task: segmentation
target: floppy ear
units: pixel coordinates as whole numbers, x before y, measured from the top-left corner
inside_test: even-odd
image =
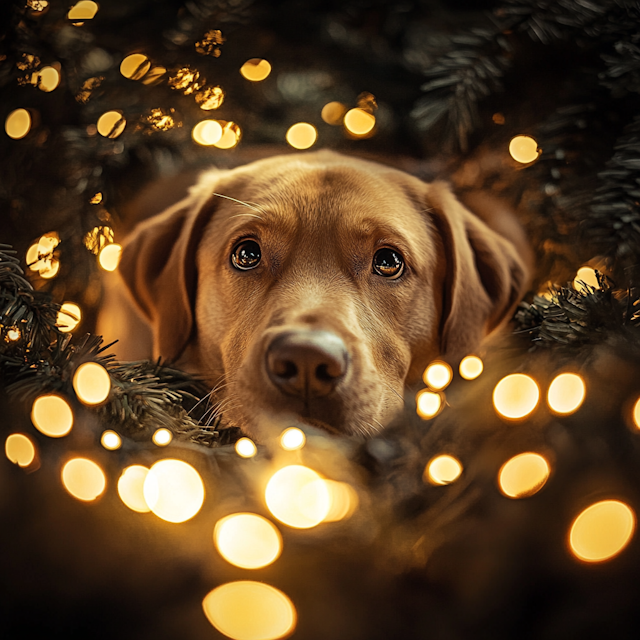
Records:
[[[454,359],[462,357],[475,349],[483,338],[509,318],[521,296],[525,293],[529,278],[526,242],[520,247],[496,232],[459,202],[445,183],[437,182],[428,186],[427,198],[429,207],[428,211],[442,241],[446,274],[442,296],[442,312],[440,330],[442,355]]]

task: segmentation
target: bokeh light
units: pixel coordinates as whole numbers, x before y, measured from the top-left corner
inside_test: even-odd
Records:
[[[44,92],[51,92],[57,88],[60,82],[60,74],[57,68],[50,66],[45,66],[33,74],[32,79],[32,83],[37,85],[40,90]]]
[[[224,90],[219,86],[210,86],[212,87],[207,87],[195,94],[195,101],[201,109],[206,111],[218,109],[223,103],[225,96]]]
[[[223,129],[221,138],[217,142],[213,143],[215,147],[222,149],[229,149],[235,147],[239,142],[241,135],[241,129],[235,122],[227,122],[221,121],[222,129]]]
[[[511,139],[509,146],[509,152],[513,159],[520,163],[526,164],[532,162],[538,158],[540,152],[536,140],[529,136],[523,135],[518,135]]]
[[[479,377],[483,371],[483,361],[478,356],[470,355],[462,359],[459,366],[459,370],[461,377],[467,380],[473,380]]]
[[[267,78],[271,71],[271,64],[266,60],[258,58],[253,58],[244,63],[240,69],[241,75],[246,79],[254,82],[261,81]]]
[[[250,458],[255,456],[257,452],[257,448],[254,442],[250,439],[246,437],[241,437],[235,444],[235,449],[238,455],[244,458]]]
[[[121,112],[113,110],[103,113],[98,120],[96,125],[98,133],[104,137],[113,139],[121,135],[124,130],[127,122]]]
[[[126,78],[133,80],[141,80],[150,69],[151,64],[146,55],[139,53],[134,53],[124,58],[120,66],[120,73]]]
[[[622,502],[614,500],[604,500],[591,505],[580,513],[574,521],[570,529],[569,540],[570,549],[577,558],[586,562],[601,562],[612,558],[623,550],[629,542],[635,531],[636,519],[634,512],[629,506]]]
[[[103,493],[106,487],[106,478],[104,473],[98,464],[86,458],[73,458],[66,463],[62,470],[62,479],[65,489],[74,497],[82,501],[93,501]]]
[[[586,285],[594,289],[600,289],[600,285],[598,281],[596,273],[594,269],[588,266],[583,266],[578,270],[573,282],[574,289],[580,291],[584,289]]]
[[[358,495],[354,488],[347,483],[324,479],[323,481],[329,492],[330,498],[330,509],[322,522],[336,522],[348,518],[353,514],[357,507],[359,502]]]
[[[509,419],[520,419],[525,417],[531,413],[536,407],[539,401],[540,393],[538,386],[534,380],[529,376],[524,374],[510,374],[502,379],[496,386],[493,393],[493,401],[496,411],[502,416]]]
[[[442,398],[440,394],[427,390],[422,390],[416,395],[417,413],[424,419],[429,419],[438,414],[442,406]]]
[[[5,121],[5,130],[8,136],[13,139],[23,139],[29,132],[32,125],[32,119],[28,110],[21,108],[13,111],[8,115]]]
[[[283,431],[280,437],[280,443],[283,449],[290,451],[296,450],[301,448],[305,445],[306,437],[303,431],[296,427],[290,427]]]
[[[114,242],[114,232],[110,227],[101,225],[95,227],[90,231],[86,233],[83,240],[86,248],[93,253],[97,255],[105,246]],[[102,200],[102,194],[98,193],[91,198],[89,202],[92,204],[99,204]]]
[[[430,364],[424,371],[423,378],[424,382],[431,388],[437,390],[443,389],[451,382],[452,376],[452,369],[447,363],[439,361]]]
[[[152,437],[152,441],[158,446],[164,447],[171,443],[173,436],[172,432],[165,428],[158,428],[154,433]]]
[[[632,412],[632,416],[635,427],[640,430],[640,398],[638,398],[638,399],[634,404]]]
[[[67,18],[72,21],[80,21],[92,19],[96,14],[99,8],[97,3],[90,0],[80,0],[68,11]]]
[[[290,146],[296,149],[308,149],[316,142],[318,135],[316,128],[309,123],[304,122],[300,122],[291,126],[286,133],[286,140]]]
[[[72,332],[78,325],[82,318],[81,309],[77,304],[70,302],[66,302],[62,304],[57,316],[56,325],[61,332]]]
[[[498,475],[498,482],[500,489],[505,496],[512,498],[525,498],[537,493],[544,485],[549,477],[550,469],[547,460],[539,454],[531,452],[527,452],[515,456],[508,460],[501,468]]]
[[[42,265],[39,271],[39,276],[45,279],[50,279],[56,276],[60,268],[60,264],[58,260],[54,258],[48,258],[40,261]]]
[[[103,366],[94,362],[86,362],[79,366],[76,370],[73,377],[73,386],[79,400],[87,405],[95,405],[104,402],[108,397],[111,387],[111,382],[109,374]]]
[[[276,640],[292,633],[296,626],[297,616],[293,603],[283,592],[267,584],[253,581],[236,581],[219,586],[207,594],[203,600],[203,610],[208,620],[218,631],[234,640]]]
[[[164,67],[159,65],[151,68],[145,75],[141,80],[142,84],[147,85],[151,85],[159,82],[162,78],[167,72],[167,69]]]
[[[102,269],[109,272],[115,271],[119,263],[122,250],[121,244],[113,243],[105,246],[100,252],[98,257],[98,261]]]
[[[104,448],[108,450],[116,450],[120,448],[122,444],[122,440],[118,433],[112,430],[107,430],[102,433],[101,438],[101,443]]]
[[[376,120],[374,115],[360,108],[352,108],[344,116],[344,125],[348,132],[355,136],[366,136],[373,130]]]
[[[35,445],[29,437],[23,434],[17,433],[8,436],[5,442],[5,453],[7,458],[13,463],[23,468],[31,465],[35,458],[36,452]]]
[[[247,569],[258,569],[269,565],[279,557],[282,549],[282,538],[280,532],[270,521],[263,517],[252,513],[237,513],[225,517],[218,521],[214,530],[214,543],[221,556],[230,563],[236,566]]]
[[[463,470],[462,465],[458,459],[450,455],[445,454],[437,456],[430,460],[425,469],[423,476],[425,480],[434,485],[447,485],[458,479]]]
[[[143,489],[145,480],[149,470],[147,467],[140,465],[132,465],[125,468],[118,481],[117,488],[119,496],[123,503],[131,510],[141,513],[146,513],[150,511],[149,507],[145,501]]]
[[[324,105],[321,112],[321,116],[324,122],[333,126],[336,126],[342,124],[344,116],[348,108],[342,103],[336,101],[332,101]]]
[[[14,327],[7,330],[6,335],[7,339],[11,341],[16,341],[20,339],[21,335],[21,334],[20,330]]]
[[[31,420],[35,427],[42,433],[50,437],[62,437],[67,435],[73,427],[73,413],[67,401],[60,396],[55,394],[49,394],[38,397],[33,404],[31,414]]]
[[[182,460],[172,459],[165,459],[155,463],[150,469],[144,482],[143,491],[145,501],[153,513],[167,522],[178,523],[188,520],[196,515],[203,505],[205,494],[203,482],[198,472],[190,465]]]
[[[562,373],[554,378],[549,387],[547,398],[548,406],[556,413],[565,415],[575,412],[582,404],[586,394],[586,389],[584,381],[579,375],[572,373]]]
[[[195,142],[203,146],[210,146],[220,141],[223,133],[222,127],[218,121],[214,120],[203,120],[195,125],[192,131],[192,137]]]

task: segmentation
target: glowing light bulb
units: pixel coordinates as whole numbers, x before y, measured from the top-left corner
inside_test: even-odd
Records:
[[[554,378],[549,388],[547,399],[549,407],[556,413],[565,415],[575,412],[583,403],[586,393],[585,384],[581,377],[576,374],[570,373],[563,373]]]
[[[133,80],[141,80],[149,70],[151,65],[150,61],[144,54],[138,53],[134,53],[124,58],[120,66],[120,73],[126,78]]]
[[[277,528],[267,519],[253,513],[237,513],[222,518],[216,525],[214,531],[214,544],[224,559],[236,566],[247,569],[258,569],[269,565],[279,557],[282,549],[282,538]]]
[[[50,258],[41,261],[43,264],[39,271],[40,276],[45,279],[50,279],[56,276],[59,270],[60,266],[59,261],[54,258]]]
[[[31,465],[35,458],[36,452],[35,446],[29,437],[23,434],[10,434],[5,441],[5,453],[7,458],[13,463],[23,468]]]
[[[219,122],[215,120],[203,120],[195,125],[192,131],[192,137],[194,141],[203,146],[208,146],[216,144],[222,138],[223,130]]]
[[[65,489],[74,497],[82,501],[93,501],[103,493],[106,487],[106,478],[104,473],[100,467],[94,462],[85,458],[75,458],[68,461],[64,466],[62,470],[62,479]]]
[[[79,306],[74,303],[66,302],[62,304],[57,316],[56,326],[58,327],[61,332],[72,332],[78,325],[82,318],[81,310]]]
[[[145,500],[143,490],[144,482],[147,476],[149,469],[141,465],[131,465],[124,470],[118,481],[117,488],[119,496],[123,503],[131,510],[142,513],[148,513],[150,509]]]
[[[121,135],[125,128],[126,124],[126,120],[120,111],[111,110],[101,115],[96,124],[98,133],[104,137],[112,139],[116,138]]]
[[[102,269],[109,272],[115,271],[119,263],[122,250],[122,246],[116,243],[111,244],[107,244],[100,252],[98,258],[99,263]]]
[[[594,269],[587,266],[583,266],[578,270],[573,282],[574,289],[581,291],[585,289],[585,285],[594,289],[601,289]]]
[[[316,128],[312,125],[304,122],[300,122],[293,125],[289,128],[286,134],[286,139],[289,145],[297,149],[306,149],[311,147],[316,142],[318,135]]]
[[[509,153],[517,162],[525,164],[530,163],[537,159],[540,153],[536,140],[529,136],[519,135],[511,139],[509,146]]]
[[[254,82],[262,81],[268,77],[271,71],[271,64],[266,60],[258,58],[253,58],[244,63],[240,69],[240,72],[243,77],[248,80]]]
[[[5,131],[10,138],[18,140],[24,138],[30,131],[32,124],[32,119],[28,110],[20,108],[13,111],[8,115],[5,121]]]
[[[111,382],[109,374],[103,366],[94,362],[86,362],[78,367],[73,377],[73,386],[79,400],[87,405],[95,405],[104,402],[108,397],[111,387]]]
[[[359,108],[355,108],[348,110],[344,117],[344,125],[348,132],[355,136],[365,136],[373,130],[376,120],[374,115]]]
[[[422,390],[416,395],[417,409],[417,413],[424,419],[429,419],[438,414],[442,406],[442,399],[440,394],[427,390]]]
[[[11,328],[7,331],[6,335],[7,339],[11,341],[16,341],[20,339],[21,334],[18,328]]]
[[[215,147],[222,149],[229,149],[235,147],[239,142],[241,135],[241,129],[235,122],[227,122],[223,124],[223,132],[221,138],[217,142],[213,143]]]
[[[68,11],[67,18],[72,21],[82,21],[92,19],[96,14],[99,8],[97,3],[90,0],[80,0]]]
[[[265,583],[252,581],[236,581],[219,586],[207,594],[203,600],[203,610],[210,623],[223,634],[234,640],[276,640],[291,634],[295,628],[297,621],[296,609],[290,599],[281,591]]]
[[[295,427],[291,427],[284,430],[280,437],[280,443],[283,449],[290,451],[296,450],[301,448],[305,445],[306,437],[303,431]]]
[[[60,73],[55,67],[47,66],[42,68],[33,74],[31,79],[32,83],[37,85],[40,90],[44,92],[51,92],[57,88],[60,82]]]
[[[73,425],[73,415],[70,405],[61,397],[54,394],[39,396],[33,403],[31,415],[31,419],[35,427],[42,433],[50,437],[62,437],[67,435],[70,431]]]
[[[593,504],[581,512],[574,521],[571,527],[569,537],[569,545],[572,552],[577,558],[586,562],[599,562],[611,559],[623,550],[629,542],[635,531],[636,519],[634,512],[629,506],[622,502],[614,500],[605,500]]]
[[[531,413],[536,407],[538,403],[540,394],[538,386],[532,378],[524,374],[510,374],[502,379],[495,387],[493,395],[493,401],[496,411],[503,417],[510,419],[520,419],[525,417]]]
[[[467,380],[473,380],[480,376],[483,371],[483,361],[478,357],[470,354],[461,360],[459,367],[460,376]]]
[[[321,112],[321,116],[324,122],[334,126],[342,124],[344,116],[348,108],[343,104],[334,100],[324,105]]]
[[[640,429],[640,397],[635,403],[633,407],[632,415],[634,424],[637,429]]]
[[[446,454],[434,457],[427,465],[423,476],[425,480],[435,485],[446,485],[451,483],[458,479],[463,470],[462,464],[454,457]]]
[[[118,433],[112,430],[107,430],[102,433],[101,438],[101,443],[104,448],[108,450],[116,450],[120,448],[122,444],[122,440]]]
[[[173,437],[172,432],[165,428],[158,428],[154,433],[152,437],[152,441],[158,446],[167,446],[172,441]]]
[[[244,458],[250,458],[255,456],[257,452],[257,448],[254,442],[250,439],[246,437],[241,437],[235,444],[235,449],[238,455]]]
[[[444,389],[451,381],[452,377],[452,371],[450,366],[444,362],[434,362],[427,367],[423,375],[423,379],[426,384],[433,389],[438,390]]]
[[[535,494],[543,487],[549,476],[550,471],[548,463],[544,457],[535,453],[527,452],[515,456],[506,462],[501,468],[498,475],[498,483],[501,490],[504,495],[511,498],[524,498]]]
[[[146,503],[154,514],[167,522],[178,523],[188,520],[196,515],[203,505],[205,494],[203,482],[198,472],[190,465],[182,460],[170,459],[165,459],[155,463],[150,469],[144,482],[143,492]]]

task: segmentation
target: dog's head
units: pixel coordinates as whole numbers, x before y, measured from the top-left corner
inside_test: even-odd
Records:
[[[216,170],[203,174],[186,199],[140,225],[125,245],[119,271],[153,329],[155,356],[190,364],[215,387],[226,421],[258,436],[273,423],[280,428],[302,421],[339,433],[374,433],[402,404],[404,386],[418,380],[428,362],[438,357],[455,359],[475,349],[482,338],[506,318],[521,294],[527,274],[514,246],[461,206],[444,183],[427,184],[400,171],[326,151],[270,158],[228,171]]]

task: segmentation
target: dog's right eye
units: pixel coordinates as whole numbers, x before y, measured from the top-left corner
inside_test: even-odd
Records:
[[[231,257],[231,262],[236,269],[243,270],[249,270],[257,267],[261,259],[261,250],[259,244],[253,240],[246,240],[239,243],[232,252]]]

